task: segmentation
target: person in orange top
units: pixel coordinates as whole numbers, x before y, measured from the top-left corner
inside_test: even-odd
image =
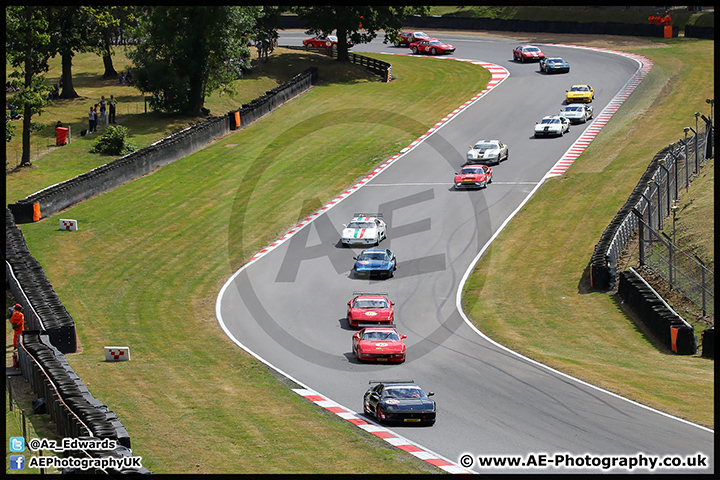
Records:
[[[661,23],[666,26],[670,25],[671,20],[671,16],[668,14],[667,14],[662,18]]]
[[[24,315],[22,312],[22,307],[20,304],[16,304],[13,312],[11,318],[11,323],[14,330],[13,347],[17,349],[17,344],[18,336],[23,332],[24,326]]]

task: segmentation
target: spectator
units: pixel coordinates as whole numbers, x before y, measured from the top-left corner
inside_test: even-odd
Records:
[[[17,107],[11,103],[9,103],[8,106],[8,110],[10,110],[11,116],[11,120],[14,120],[19,119],[22,117],[18,114],[17,109]]]
[[[94,121],[94,125],[93,132],[97,132],[98,120],[99,119],[98,104],[94,104],[93,109]]]
[[[119,82],[121,85],[125,85],[129,83],[128,82],[124,72],[121,71],[119,77]]]
[[[54,100],[59,98],[60,92],[59,86],[56,84],[53,85],[53,90],[50,95],[51,100]]]
[[[99,115],[99,123],[103,124],[107,124],[106,113],[106,104],[105,97],[101,96]]]
[[[116,100],[115,100],[113,95],[111,95],[108,103],[109,109],[109,115],[108,122],[114,124],[116,124]]]
[[[88,117],[89,127],[87,133],[90,134],[94,131],[95,124],[95,118],[94,113],[93,106],[91,106],[88,112]]]
[[[129,70],[126,75],[126,80],[128,85],[132,84],[132,78],[131,73]]]

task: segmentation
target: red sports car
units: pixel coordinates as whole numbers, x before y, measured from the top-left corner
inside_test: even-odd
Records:
[[[352,346],[353,352],[360,361],[368,361],[400,363],[405,361],[405,356],[406,347],[403,340],[407,335],[399,335],[396,331],[394,325],[384,326],[379,326],[363,325],[361,329],[353,335]]]
[[[492,183],[492,169],[486,165],[468,165],[463,167],[460,173],[456,174],[454,180],[454,186],[456,189],[465,188],[485,188],[488,184]]]
[[[520,45],[513,50],[513,60],[522,62],[523,63],[529,61],[539,61],[544,58],[545,58],[545,54],[536,46],[530,45]]]
[[[455,51],[455,47],[449,44],[447,44],[435,39],[436,40],[422,40],[411,43],[410,48],[414,54],[424,53],[428,53],[432,55],[450,54]]]
[[[394,317],[394,313],[393,309],[394,303],[389,300],[386,293],[354,292],[352,300],[347,303],[347,319],[350,326],[356,328],[361,324],[392,324]]]
[[[437,38],[430,36],[423,32],[403,32],[399,34],[394,46],[409,46],[411,43],[422,40],[437,40]]]
[[[333,35],[318,35],[318,36],[303,40],[303,46],[306,48],[314,47],[315,48],[322,48],[337,47],[338,40],[337,36]],[[353,41],[348,40],[348,49],[354,46]]]

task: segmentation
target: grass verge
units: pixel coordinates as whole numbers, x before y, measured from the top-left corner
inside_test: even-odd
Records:
[[[706,98],[713,98],[713,42],[673,39],[658,42],[654,48],[638,49],[634,52],[650,58],[656,64],[646,79],[587,150],[562,177],[550,179],[498,237],[477,265],[464,290],[464,308],[478,328],[497,341],[523,354],[570,374],[644,404],[706,426],[714,426],[714,361],[698,356],[679,356],[666,351],[645,335],[617,296],[589,291],[587,280],[589,259],[600,235],[625,200],[657,151],[682,137],[682,129],[692,118],[695,111],[707,112]],[[708,216],[708,200],[712,204],[712,187],[693,191],[705,208],[699,215],[689,212],[684,219],[704,238],[713,238],[713,215]],[[704,252],[714,260],[712,248]]]
[[[68,213],[80,223],[79,235],[64,235],[53,217],[22,228],[29,246],[77,324],[81,351],[67,358],[96,398],[111,406],[133,437],[134,453],[143,457],[143,466],[157,473],[380,473],[390,471],[404,473],[435,471],[434,467],[396,449],[298,397],[222,333],[214,316],[214,303],[220,287],[236,268],[321,202],[336,195],[379,162],[410,143],[444,115],[482,90],[490,77],[488,72],[467,63],[408,57],[392,57],[393,71],[399,80],[384,84],[354,68],[344,70],[352,75],[334,75],[335,62],[320,70],[321,84],[284,106],[281,113],[269,116],[143,178],[77,206]],[[113,364],[104,362],[102,352],[108,342],[131,346],[133,361]],[[321,63],[328,59],[301,52],[279,60],[302,63],[310,56]],[[72,156],[45,162],[73,162]],[[69,155],[62,148],[52,154]]]

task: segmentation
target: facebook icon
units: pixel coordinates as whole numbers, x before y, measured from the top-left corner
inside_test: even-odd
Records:
[[[25,466],[25,462],[24,455],[10,455],[9,459],[10,463],[10,469],[13,470],[24,470]]]

